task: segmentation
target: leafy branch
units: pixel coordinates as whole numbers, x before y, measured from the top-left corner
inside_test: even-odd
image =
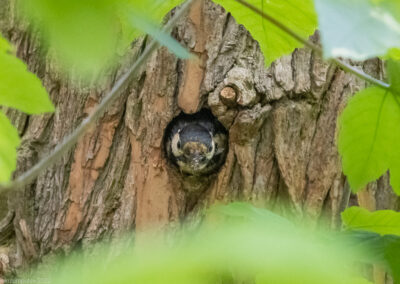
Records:
[[[323,52],[320,47],[310,42],[306,39],[302,37],[297,33],[282,23],[260,9],[244,0],[235,0],[235,1],[248,8],[260,16],[268,21],[275,26],[295,39],[311,49],[319,55],[323,57]],[[388,90],[390,89],[390,85],[369,75],[362,71],[341,60],[336,58],[329,59],[329,61],[335,64],[344,70],[350,73],[355,75],[360,78],[381,88]]]
[[[22,174],[13,181],[5,184],[0,184],[0,192],[6,190],[22,188],[28,184],[38,176],[41,172],[52,164],[74,145],[78,139],[82,136],[97,119],[104,114],[105,110],[117,99],[121,92],[131,81],[140,69],[141,66],[145,63],[152,53],[160,44],[155,40],[152,40],[141,55],[125,74],[120,78],[98,106],[94,110],[71,134],[64,138],[62,142],[55,147],[52,152],[41,160],[34,166]],[[170,32],[175,25],[186,13],[194,0],[189,0],[180,7],[175,14],[162,30],[166,33]]]
[[[345,62],[336,58],[335,54],[352,54],[351,58],[362,59],[367,55],[374,56],[380,54],[377,50],[377,46],[365,43],[366,47],[355,46],[350,43],[334,44],[331,39],[327,41],[326,37],[333,36],[337,39],[341,36],[330,31],[324,24],[319,27],[325,37],[324,49],[332,58],[328,61],[338,66],[344,70],[373,85],[370,87],[358,92],[348,100],[346,108],[341,112],[338,121],[338,131],[337,145],[341,158],[342,168],[345,175],[353,192],[363,189],[368,183],[376,180],[388,171],[390,172],[390,184],[396,194],[400,196],[400,150],[398,146],[400,139],[400,111],[398,97],[400,86],[400,62],[388,59],[386,68],[390,84],[386,83],[371,76]],[[234,2],[246,7],[266,20],[273,27],[308,47],[321,57],[323,53],[321,48],[305,39],[300,33],[302,29],[296,30],[296,23],[282,18],[283,23],[275,19],[268,10],[269,14],[244,0],[236,0]],[[380,41],[381,37],[377,31],[384,31],[390,29],[383,18],[377,19],[366,18],[379,27],[372,37],[375,41]],[[362,8],[366,11],[377,11],[381,7],[366,3]],[[324,10],[331,8],[328,4],[328,7],[319,8],[320,23],[329,20],[322,17]],[[315,0],[320,6],[329,1]],[[349,1],[353,6],[357,7],[358,1]],[[345,11],[346,6],[334,12]],[[347,23],[351,22],[351,17],[346,17]],[[353,23],[352,28],[358,26]],[[328,49],[325,48],[328,41]],[[326,18],[330,16],[325,13]],[[342,0],[342,4],[347,2]]]

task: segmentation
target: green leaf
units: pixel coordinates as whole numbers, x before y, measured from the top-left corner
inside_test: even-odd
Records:
[[[387,60],[387,72],[389,76],[389,81],[391,86],[390,86],[393,91],[397,93],[395,94],[400,94],[400,62],[398,61],[391,60]]]
[[[54,107],[50,100],[48,95],[40,80],[32,73],[27,70],[27,66],[22,61],[12,54],[12,48],[6,40],[0,36],[0,105],[15,108],[30,114],[37,114],[45,112],[54,112]]]
[[[347,209],[342,213],[342,220],[346,228],[354,230],[362,230],[377,233],[382,235],[386,235],[390,234],[400,236],[400,213],[390,210],[380,210],[371,212],[363,208],[354,206]]]
[[[0,112],[0,182],[5,182],[9,181],[12,173],[16,169],[17,152],[17,148],[20,144],[20,140],[16,129],[2,112]]]
[[[162,45],[165,46],[173,53],[178,57],[184,59],[188,59],[192,57],[189,51],[188,51],[178,42],[168,34],[162,31],[156,23],[148,19],[139,13],[133,10],[129,11],[129,16],[131,20],[132,26],[135,27],[148,34],[156,40]]]
[[[369,263],[371,264],[376,263],[385,263],[385,249],[389,241],[391,241],[392,237],[397,237],[395,238],[400,239],[400,237],[392,236],[382,236],[376,233],[362,230],[354,230],[350,229],[344,231],[338,232],[338,235],[335,240],[344,242],[348,246],[354,248],[358,248],[361,250],[366,252],[363,259],[359,259],[360,262]]]
[[[125,48],[131,44],[132,40],[143,34],[144,31],[139,29],[133,28],[132,23],[132,15],[126,12],[134,10],[136,14],[143,15],[140,17],[145,17],[149,22],[156,23],[161,23],[165,17],[167,13],[171,11],[175,7],[179,5],[185,1],[181,0],[152,0],[127,0],[119,2],[120,6],[119,10],[121,29],[121,36],[120,40],[123,53]]]
[[[84,0],[80,1],[76,0],[22,0],[20,2],[23,13],[41,30],[41,33],[63,68],[73,68],[84,75],[89,75],[97,72],[102,68],[109,66],[112,61],[116,59],[114,51],[117,47],[117,40],[119,31],[118,20],[116,17],[117,5],[110,0]]]
[[[208,215],[214,217],[221,217],[232,220],[241,222],[262,223],[267,223],[270,225],[274,224],[287,226],[292,227],[293,225],[289,220],[278,215],[272,212],[262,208],[258,208],[248,203],[240,202],[233,202],[226,205],[215,205],[208,209]]]
[[[400,49],[398,48],[393,48],[389,50],[386,55],[381,58],[385,60],[386,60],[390,59],[398,61],[400,60]]]
[[[396,0],[370,1],[366,0],[315,0],[315,4],[318,16],[323,48],[326,57],[346,57],[358,60],[363,60],[379,55],[383,55],[390,49],[396,47],[400,47],[400,24],[399,19],[400,13],[400,2]]]
[[[339,131],[338,146],[342,161],[343,170],[347,177],[350,185],[353,191],[361,189],[369,182],[377,179],[389,169],[391,177],[391,184],[396,193],[400,194],[400,147],[398,147],[400,139],[400,105],[399,98],[390,92],[376,87],[371,87],[358,92],[355,96],[350,99],[347,106],[339,118]]]
[[[341,240],[349,247],[356,248],[360,248],[361,250],[367,252],[363,255],[363,258],[358,259],[359,262],[371,264],[378,264],[386,269],[393,277],[396,282],[400,280],[400,263],[399,259],[400,251],[400,236],[394,235],[380,235],[376,233],[363,230],[347,230],[340,233],[335,241]]]
[[[388,244],[385,250],[385,258],[389,265],[390,269],[390,271],[395,281],[395,283],[399,283],[400,279],[400,257],[399,259],[400,253],[400,241],[398,240],[395,242],[391,242],[393,243]]]
[[[246,29],[250,32],[253,38],[258,41],[265,58],[265,62],[267,66],[272,62],[282,56],[291,53],[295,48],[302,47],[302,44],[264,19],[236,1],[228,0],[216,0],[215,2],[221,5],[229,12],[230,12],[238,23],[244,25]],[[306,38],[313,34],[317,26],[316,16],[312,0],[305,0],[301,1],[295,0],[288,0],[284,1],[278,0],[251,0],[247,2],[255,6],[264,11],[269,15],[278,20],[283,24],[291,29],[299,35]]]
[[[141,233],[138,237],[141,241],[132,246],[128,240],[124,242],[113,241],[111,246],[106,244],[86,255],[78,254],[66,260],[43,266],[35,275],[45,275],[51,279],[51,283],[153,283],[172,284],[183,283],[277,283],[284,284],[305,283],[309,284],[369,283],[362,279],[353,265],[359,253],[355,248],[342,246],[341,242],[333,241],[328,243],[314,230],[306,233],[302,230],[284,222],[280,225],[287,230],[278,231],[266,226],[264,222],[234,223],[223,220],[214,226],[200,227],[198,231],[191,232],[175,230],[165,243],[165,235],[157,233],[158,239],[154,235]],[[264,221],[273,223],[277,220],[273,213],[265,214],[264,210],[238,203],[228,207],[220,206],[220,211],[236,216],[261,216]]]
[[[126,0],[128,4],[138,12],[143,14],[149,19],[151,19],[156,22],[160,23],[169,11],[170,12],[174,7],[178,6],[184,2],[184,0],[130,0]]]
[[[57,61],[65,71],[76,73],[84,78],[90,79],[104,70],[115,65],[122,53],[127,51],[131,42],[138,36],[148,30],[141,30],[139,26],[132,26],[125,15],[127,11],[132,10],[137,11],[137,14],[141,14],[142,20],[159,23],[164,15],[177,4],[183,1],[171,0],[163,1],[162,5],[157,6],[161,1],[141,0],[124,0],[118,1],[108,0],[22,0],[20,2],[23,14],[35,24],[41,31],[44,40],[49,45],[50,49],[56,56]]]
[[[380,263],[384,265],[390,272],[396,281],[400,281],[400,263],[399,259],[400,251],[400,213],[390,210],[380,210],[372,212],[360,207],[351,207],[342,212],[342,220],[353,240],[356,241],[352,246],[358,246],[362,245],[366,251],[370,254],[372,260],[374,258]],[[373,233],[381,234],[381,236],[372,234]]]

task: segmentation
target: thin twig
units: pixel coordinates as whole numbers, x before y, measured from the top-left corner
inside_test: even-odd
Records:
[[[269,15],[255,6],[243,0],[234,0],[248,8],[280,29],[308,47],[321,56],[323,56],[323,52],[321,48],[305,39],[279,21]],[[345,71],[355,75],[360,78],[366,81],[384,89],[388,90],[390,89],[390,85],[369,75],[362,71],[347,63],[335,58],[329,60],[334,63]]]
[[[158,41],[152,40],[145,50],[128,71],[120,78],[98,106],[94,110],[69,136],[65,137],[61,143],[56,146],[50,154],[41,160],[34,166],[11,182],[6,184],[0,184],[0,192],[6,190],[22,188],[28,184],[38,176],[41,172],[52,164],[74,145],[79,138],[89,129],[90,125],[96,121],[99,117],[103,115],[106,109],[117,99],[121,92],[130,82],[132,78],[136,75],[140,68],[146,61],[152,53],[159,45]],[[183,17],[190,7],[193,0],[189,0],[182,5],[171,19],[165,26],[163,30],[165,32],[170,32],[181,17]]]

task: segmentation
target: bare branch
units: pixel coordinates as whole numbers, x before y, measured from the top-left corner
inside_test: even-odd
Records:
[[[117,99],[121,92],[130,82],[132,78],[136,75],[140,68],[147,60],[152,53],[159,45],[158,41],[152,40],[145,50],[129,70],[120,78],[98,106],[94,110],[69,136],[65,137],[61,143],[56,146],[50,154],[42,159],[34,166],[15,179],[15,180],[6,184],[0,184],[0,192],[6,190],[22,188],[28,184],[38,176],[41,172],[52,164],[74,145],[81,136],[89,129],[90,125],[96,121],[99,117],[103,115],[106,109]],[[186,13],[194,0],[189,0],[181,6],[170,20],[165,26],[163,30],[165,32],[170,32],[175,25]]]

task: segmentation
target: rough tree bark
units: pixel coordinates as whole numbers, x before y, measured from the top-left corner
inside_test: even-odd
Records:
[[[258,45],[244,28],[220,7],[209,1],[197,1],[186,18],[179,23],[173,34],[179,41],[199,56],[199,60],[187,62],[178,59],[164,48],[158,48],[140,74],[106,113],[79,141],[76,146],[22,191],[2,195],[0,202],[0,270],[7,271],[53,252],[84,245],[98,239],[114,236],[131,229],[141,230],[155,224],[161,226],[173,221],[179,221],[202,208],[218,201],[246,200],[283,213],[311,220],[316,225],[323,217],[335,229],[340,223],[339,214],[348,203],[350,192],[341,168],[335,140],[337,130],[336,120],[346,101],[356,91],[366,86],[364,82],[326,63],[307,48],[298,49],[266,68]],[[109,74],[109,81],[104,86],[90,88],[72,84],[57,72],[49,52],[41,47],[34,33],[28,33],[30,27],[16,20],[14,0],[0,0],[0,31],[17,47],[17,53],[42,80],[57,108],[53,115],[29,116],[10,109],[6,112],[18,128],[23,141],[16,176],[34,164],[76,127],[100,100],[141,51],[146,42],[142,39],[135,42],[129,54],[121,59],[121,67]],[[208,106],[230,132],[229,151],[225,165],[219,172],[201,181],[185,179],[164,159],[162,144],[163,131],[170,120],[181,111],[193,112]],[[395,208],[397,200],[391,195],[387,176],[369,186],[369,200],[373,200],[375,208]],[[370,75],[382,77],[382,64],[378,59],[356,64]],[[318,42],[317,33],[311,40]],[[378,198],[371,196],[379,191]]]

